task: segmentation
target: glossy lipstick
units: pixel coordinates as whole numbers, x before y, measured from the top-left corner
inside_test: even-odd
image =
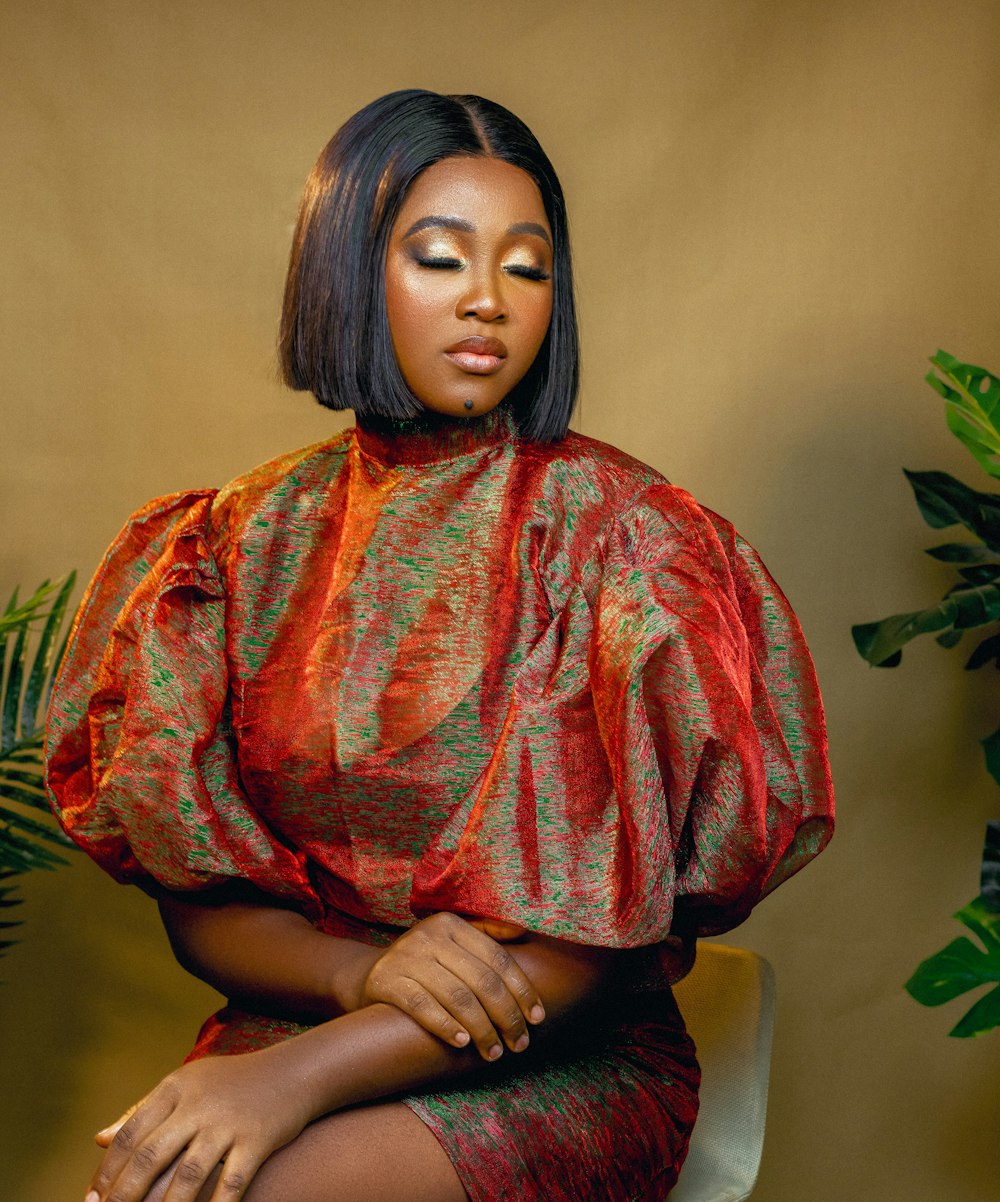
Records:
[[[502,365],[507,353],[505,345],[497,338],[476,336],[465,339],[448,348],[444,354],[462,370],[472,374],[492,374]]]

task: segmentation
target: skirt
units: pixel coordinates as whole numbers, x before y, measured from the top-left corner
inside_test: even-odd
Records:
[[[550,1034],[524,1057],[503,1056],[490,1082],[398,1097],[432,1130],[449,1157],[472,1202],[653,1202],[666,1198],[681,1168],[697,1113],[700,1073],[694,1048],[668,986],[623,993],[575,1018],[573,1024]],[[189,1058],[253,1050],[305,1029],[300,1025],[226,1008],[207,1021]]]

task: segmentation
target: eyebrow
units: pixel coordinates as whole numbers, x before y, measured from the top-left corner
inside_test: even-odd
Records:
[[[437,215],[431,215],[420,219],[411,226],[402,237],[408,238],[425,229],[434,227],[450,229],[465,232],[475,232],[475,228],[472,223],[462,218]],[[551,250],[552,246],[548,232],[540,224],[533,222],[520,222],[512,225],[507,229],[507,234],[533,234],[542,238]]]

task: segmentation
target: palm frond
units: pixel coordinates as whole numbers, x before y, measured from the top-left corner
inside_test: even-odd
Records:
[[[30,598],[20,603],[16,588],[0,618],[0,634],[3,640],[2,677],[0,681],[0,908],[17,906],[21,901],[9,879],[32,869],[52,869],[68,861],[54,849],[74,846],[52,819],[45,792],[42,741],[45,712],[57,668],[65,651],[66,639],[58,640],[77,575],[71,573],[61,581],[44,581]],[[0,956],[14,941],[0,939]],[[0,931],[20,924],[16,922],[0,922]]]

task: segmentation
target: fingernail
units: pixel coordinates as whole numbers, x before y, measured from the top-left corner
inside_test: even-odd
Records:
[[[463,1046],[468,1044],[470,1037],[468,1033],[464,1031],[461,1031],[455,1034],[455,1042]]]
[[[100,1202],[100,1198],[97,1192],[92,1190],[85,1196],[84,1202]]]
[[[543,1008],[540,1004],[536,1004],[530,1012],[529,1017],[532,1022],[537,1023],[541,1022],[545,1017],[545,1012]]]
[[[494,1061],[502,1055],[503,1051],[502,1046],[498,1043],[491,1047],[488,1052],[488,1059]]]
[[[513,1052],[520,1052],[527,1048],[529,1041],[529,1036],[525,1033],[519,1037],[513,1046]]]

